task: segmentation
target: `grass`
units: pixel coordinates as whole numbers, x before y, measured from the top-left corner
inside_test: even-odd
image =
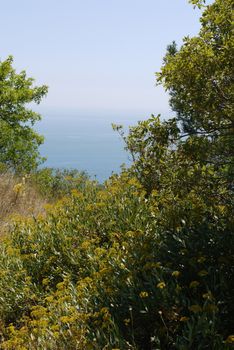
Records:
[[[48,201],[40,195],[38,189],[29,182],[27,178],[23,177],[17,177],[9,173],[4,173],[0,175],[0,236],[4,235],[4,234],[8,229],[12,222],[14,217],[19,215],[23,217],[36,216],[44,211],[44,204]]]

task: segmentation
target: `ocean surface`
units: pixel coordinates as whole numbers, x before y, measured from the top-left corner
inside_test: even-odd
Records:
[[[40,147],[40,151],[43,156],[47,157],[47,161],[42,165],[45,166],[59,168],[75,168],[81,171],[85,170],[91,177],[96,179],[101,182],[105,181],[113,172],[119,173],[121,164],[131,165],[130,156],[124,149],[124,143],[118,133],[113,131],[111,123],[123,124],[127,130],[129,125],[135,125],[140,118],[136,116],[126,117],[116,115],[110,116],[105,115],[93,116],[89,114],[84,116],[83,114],[74,112],[67,115],[64,113],[49,112],[42,115],[42,120],[38,123],[36,128],[38,132],[42,134],[45,138],[44,144]]]

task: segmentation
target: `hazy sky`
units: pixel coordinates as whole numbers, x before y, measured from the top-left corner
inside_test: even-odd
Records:
[[[168,108],[167,97],[160,87],[155,88],[155,81],[154,72],[159,70],[167,44],[175,40],[180,44],[183,36],[197,34],[199,27],[199,11],[193,9],[186,0],[38,0],[9,0],[1,1],[0,24],[0,59],[4,60],[9,54],[13,54],[15,61],[14,66],[19,70],[26,69],[29,75],[33,76],[38,84],[45,83],[50,86],[48,96],[40,108],[44,110],[71,110],[104,112],[113,111],[126,111],[148,113],[167,112]]]

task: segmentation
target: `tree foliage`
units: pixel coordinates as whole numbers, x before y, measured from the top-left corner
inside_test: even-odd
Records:
[[[190,145],[190,153],[196,153],[196,144],[200,143],[199,158],[203,152],[203,161],[218,166],[226,166],[230,172],[229,176],[233,176],[234,156],[234,89],[233,91],[234,75],[233,65],[234,57],[234,39],[232,30],[233,12],[233,0],[217,0],[211,5],[206,7],[201,18],[201,29],[198,36],[192,38],[186,37],[181,48],[177,51],[174,43],[172,46],[174,50],[170,47],[164,60],[164,64],[160,73],[156,74],[158,83],[162,83],[171,96],[170,101],[171,108],[176,112],[176,117],[178,124],[185,136],[190,136],[188,142],[194,141],[195,145]]]
[[[33,85],[34,80],[31,78],[27,78],[25,70],[18,74],[15,71],[12,66],[13,58],[9,57],[4,61],[0,62],[0,163],[4,164],[9,169],[19,172],[27,172],[37,167],[37,166],[41,159],[39,155],[38,147],[43,141],[43,137],[39,135],[33,130],[32,126],[41,118],[39,114],[32,111],[27,105],[33,102],[39,104],[41,100],[47,93],[47,86],[35,87]]]

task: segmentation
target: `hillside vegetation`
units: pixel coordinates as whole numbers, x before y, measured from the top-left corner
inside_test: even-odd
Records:
[[[211,6],[204,6],[202,1],[193,0],[193,4],[203,8],[200,33],[196,38],[185,38],[180,50],[174,43],[168,47],[161,71],[157,75],[157,82],[163,84],[170,95],[170,103],[176,117],[162,122],[159,116],[154,116],[131,127],[126,137],[122,126],[113,126],[125,140],[126,146],[134,161],[129,169],[123,169],[120,175],[114,175],[102,185],[90,180],[86,174],[56,172],[47,169],[30,173],[30,185],[48,202],[39,215],[15,218],[13,227],[0,243],[0,342],[2,350],[71,350],[75,349],[138,350],[176,350],[231,349],[234,345],[233,315],[234,311],[234,181],[233,53],[232,19],[233,9],[233,0],[216,0]]]

